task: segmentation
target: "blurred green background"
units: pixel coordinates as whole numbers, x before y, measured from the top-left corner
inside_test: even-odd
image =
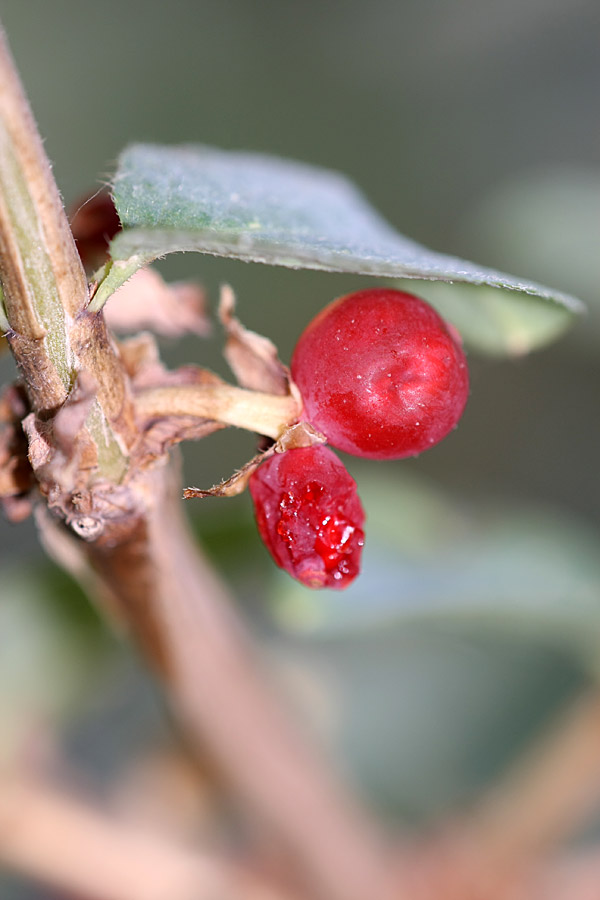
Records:
[[[109,177],[119,151],[128,141],[196,142],[284,155],[346,172],[399,230],[426,244],[579,294],[591,310],[561,342],[530,357],[513,361],[471,357],[472,393],[463,422],[447,440],[419,459],[379,465],[352,463],[370,520],[363,578],[348,594],[323,597],[295,587],[273,569],[253,530],[248,498],[197,503],[190,510],[210,552],[229,577],[278,671],[289,676],[290,693],[349,775],[387,816],[418,822],[472,797],[551,712],[576,691],[595,667],[600,626],[600,568],[598,564],[600,418],[597,411],[600,305],[597,250],[600,231],[597,4],[594,0],[506,0],[502,3],[473,0],[378,0],[359,2],[119,2],[89,3],[4,0],[1,15],[67,205]],[[20,648],[0,663],[0,700],[13,710],[17,665],[25,667],[33,685],[16,707],[64,724],[61,740],[75,763],[96,778],[115,772],[149,734],[160,732],[161,715],[135,664],[105,636],[65,580],[45,567],[31,523],[15,527],[0,521],[1,584],[0,645]],[[233,284],[244,323],[274,340],[287,361],[302,326],[331,298],[365,284],[365,278],[283,270],[188,254],[161,265],[168,278],[197,277],[214,303],[223,280]],[[210,486],[254,452],[252,437],[228,431],[185,451],[187,483]],[[162,345],[169,362],[199,361],[227,374],[216,338]],[[52,681],[57,666],[53,698],[36,695],[36,684]],[[71,686],[85,669],[88,692]],[[11,378],[11,362],[3,358],[0,373]]]

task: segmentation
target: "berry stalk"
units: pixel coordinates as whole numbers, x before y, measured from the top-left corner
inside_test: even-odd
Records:
[[[261,434],[277,440],[290,424],[297,420],[300,414],[300,404],[293,395],[282,396],[243,389],[224,384],[174,386],[149,389],[137,393],[135,403],[138,415],[145,418],[161,418],[171,416],[191,416],[215,421]]]

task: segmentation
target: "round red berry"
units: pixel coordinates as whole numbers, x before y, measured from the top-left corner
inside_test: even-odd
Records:
[[[331,445],[355,455],[375,459],[397,459],[415,455],[441,441],[456,425],[465,407],[469,388],[467,362],[458,337],[432,307],[417,297],[394,289],[380,288],[360,291],[336,300],[328,306],[308,325],[296,345],[291,364],[291,372],[303,398],[304,417],[328,438]]]
[[[306,448],[292,449],[270,457],[251,475],[249,485],[254,504],[257,524],[262,538],[276,563],[309,588],[346,588],[359,572],[361,551],[364,543],[364,512],[356,490],[356,484],[336,455],[324,445],[316,445]]]

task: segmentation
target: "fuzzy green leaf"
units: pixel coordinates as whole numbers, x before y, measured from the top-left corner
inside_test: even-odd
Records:
[[[420,293],[444,310],[473,345],[493,353],[522,353],[548,341],[562,331],[582,306],[577,299],[540,285],[429,250],[397,233],[368,203],[352,183],[337,173],[263,155],[224,151],[201,146],[166,147],[134,144],[122,154],[114,183],[115,204],[124,227],[111,244],[112,264],[93,301],[97,307],[138,267],[173,251],[193,251],[274,265],[355,273],[390,279],[419,279],[446,284],[419,287]]]

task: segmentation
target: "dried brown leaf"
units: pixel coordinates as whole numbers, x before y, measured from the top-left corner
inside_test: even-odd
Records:
[[[28,494],[11,497],[4,497],[0,499],[0,506],[6,519],[12,523],[17,524],[23,521],[29,517],[33,510],[33,502]]]
[[[109,255],[109,242],[121,229],[121,224],[112,198],[108,189],[100,189],[79,199],[68,212],[71,228],[78,252],[86,272],[90,273],[97,269],[105,263]]]
[[[138,271],[130,280],[120,287],[110,299],[105,308],[105,316],[109,327],[118,332],[135,332],[145,328],[166,337],[175,338],[188,334],[206,336],[210,331],[210,322],[206,313],[205,293],[200,286],[190,283],[179,283],[168,285],[155,270],[147,268]]]
[[[30,503],[26,496],[34,484],[34,478],[27,454],[27,443],[21,422],[27,411],[27,403],[24,391],[20,385],[9,385],[0,395],[0,499],[4,513],[10,521],[20,521],[28,516],[31,509]]]
[[[0,423],[9,423],[15,426],[19,426],[22,419],[26,416],[29,411],[27,397],[23,386],[19,384],[12,384],[6,386],[0,394]]]
[[[223,380],[217,375],[211,371],[195,365],[186,365],[174,370],[168,370],[161,361],[155,338],[151,333],[146,332],[119,342],[119,349],[120,355],[135,392],[150,388],[184,385],[193,385],[224,384]]]
[[[215,374],[198,366],[188,365],[172,371],[168,370],[160,360],[158,348],[154,336],[147,332],[119,342],[119,352],[135,393],[146,389],[190,385],[210,385],[223,384],[222,379]],[[226,426],[209,419],[203,419],[189,415],[165,415],[148,417],[138,414],[138,422],[143,438],[138,447],[137,462],[143,466],[164,455],[173,446],[185,440],[199,440]]]
[[[57,413],[53,421],[53,435],[56,446],[67,458],[72,455],[76,442],[79,437],[96,396],[96,382],[94,378],[89,372],[81,371],[65,403]]]
[[[285,395],[290,392],[290,378],[288,370],[279,359],[277,349],[269,339],[245,328],[234,315],[235,297],[232,288],[228,285],[224,285],[221,290],[219,309],[219,317],[226,330],[227,337],[224,353],[225,357],[240,385],[245,388],[267,393]]]
[[[318,444],[326,443],[327,440],[324,435],[307,422],[303,421],[289,427],[281,436],[275,445],[276,452],[283,452],[291,449],[304,448]]]
[[[306,422],[301,422],[289,427],[278,440],[267,449],[259,453],[229,478],[209,489],[201,489],[194,487],[186,488],[183,493],[184,499],[201,498],[210,496],[227,497],[236,496],[244,491],[253,472],[267,459],[277,453],[281,453],[291,449],[306,447],[316,444],[326,442],[326,438],[319,432]]]
[[[200,440],[227,426],[209,419],[200,419],[189,416],[176,416],[158,420],[149,424],[144,432],[143,449],[143,458],[145,462],[161,457],[172,447],[179,443],[189,440]]]
[[[50,463],[53,453],[53,447],[51,437],[51,424],[44,422],[38,419],[35,413],[30,413],[23,421],[23,429],[28,441],[28,455],[31,466],[34,472],[37,472]]]
[[[8,427],[2,427],[0,431],[0,497],[12,497],[24,494],[33,487],[33,474],[27,458],[26,446],[22,440],[15,440],[15,433]]]
[[[128,376],[133,380],[147,369],[151,367],[157,367],[164,372],[164,367],[160,360],[159,349],[154,335],[149,332],[144,332],[118,342],[118,349],[121,360]]]
[[[87,371],[81,371],[68,397],[53,419],[44,422],[35,413],[31,413],[23,419],[22,427],[28,442],[28,459],[39,485],[41,493],[46,497],[49,506],[61,511],[64,518],[69,521],[72,498],[82,496],[91,471],[97,467],[97,448],[86,429],[86,421],[96,398],[96,381]]]
[[[4,428],[0,433],[0,498],[13,497],[22,495],[31,489],[33,485],[33,480],[31,468],[27,459],[26,453],[14,453],[12,436]]]
[[[209,489],[204,490],[194,487],[184,489],[183,495],[184,499],[201,498],[212,496],[219,497],[232,497],[241,493],[246,489],[249,478],[253,473],[264,461],[275,453],[275,445],[272,445],[269,449],[256,455],[240,469],[236,471],[227,479]]]

